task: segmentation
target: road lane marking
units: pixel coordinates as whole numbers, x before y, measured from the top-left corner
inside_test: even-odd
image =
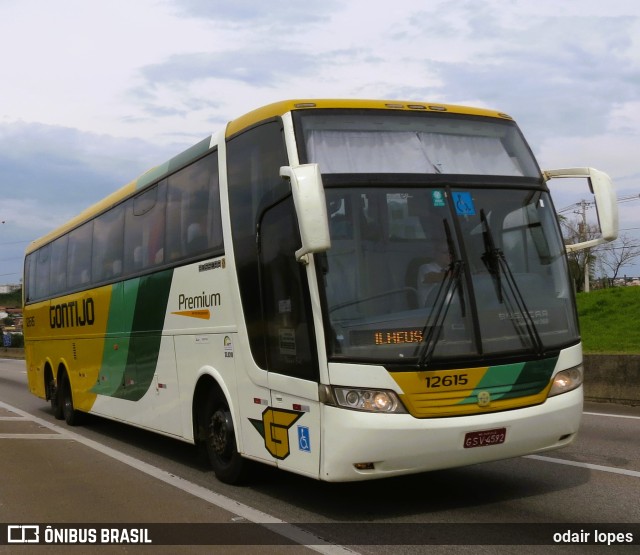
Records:
[[[635,419],[640,420],[640,416],[626,415],[612,414],[606,413],[584,412],[583,413],[584,415],[609,417],[618,418]]]
[[[5,433],[0,435],[0,439],[64,439],[69,440],[70,438],[64,436],[58,433],[53,434],[23,433]]]
[[[606,472],[625,475],[633,477],[640,478],[640,471],[629,470],[606,466],[567,460],[543,456],[537,455],[527,455],[523,457],[553,463],[579,467]]]
[[[0,408],[4,408],[53,431],[61,438],[72,439],[79,443],[127,465],[148,475],[243,518],[248,521],[258,524],[307,548],[325,555],[353,555],[357,552],[344,546],[330,543],[292,524],[196,484],[95,441],[84,437],[65,428],[61,427],[0,401]]]

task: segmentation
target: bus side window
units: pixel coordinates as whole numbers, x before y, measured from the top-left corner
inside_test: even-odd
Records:
[[[122,204],[113,208],[96,219],[94,224],[92,274],[94,282],[98,282],[119,277],[122,272],[122,263],[124,244],[124,209]]]
[[[36,297],[35,293],[36,289],[36,274],[35,269],[37,257],[37,251],[30,254],[25,257],[25,275],[24,279],[25,295],[24,293],[25,302],[32,302]]]
[[[318,378],[318,364],[315,355],[315,342],[311,315],[311,302],[305,283],[305,266],[296,261],[295,252],[301,245],[294,209],[292,195],[266,211],[260,224],[260,277],[264,319],[263,325],[267,336],[267,360],[270,371],[300,378],[313,380]]]
[[[91,261],[93,226],[93,220],[75,229],[69,233],[67,275],[67,285],[69,289],[88,284],[91,279]]]
[[[50,280],[50,294],[58,294],[64,292],[67,286],[67,257],[68,235],[64,235],[54,241],[51,245],[51,257]]]
[[[175,261],[200,255],[222,252],[222,234],[217,155],[216,150],[169,177],[168,182],[167,217],[167,241],[168,261]]]
[[[35,279],[34,298],[46,298],[49,294],[50,264],[50,253],[51,247],[50,245],[46,245],[37,252],[37,256],[35,272]]]
[[[150,269],[164,262],[165,221],[166,179],[128,201],[125,206],[124,268],[125,274],[133,274]]]

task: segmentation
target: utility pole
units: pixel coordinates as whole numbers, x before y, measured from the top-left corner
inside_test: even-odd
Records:
[[[586,210],[589,203],[583,199],[578,204],[580,209],[573,212],[582,217],[582,222],[578,224],[580,241],[587,241],[587,235]],[[584,256],[584,292],[590,292],[589,275],[589,249],[583,250]]]
[[[585,249],[584,277],[584,292],[590,292],[589,273],[589,253],[590,249]],[[581,201],[582,227],[583,231],[583,241],[587,241],[587,235],[586,212],[587,203],[583,198]]]

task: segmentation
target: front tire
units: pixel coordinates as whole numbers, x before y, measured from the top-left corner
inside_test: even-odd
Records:
[[[246,476],[247,461],[238,453],[232,416],[227,402],[221,392],[213,392],[209,398],[205,412],[205,436],[204,441],[210,463],[218,480],[230,484],[237,484],[243,481]]]

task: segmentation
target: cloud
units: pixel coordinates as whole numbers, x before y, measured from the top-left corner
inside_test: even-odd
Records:
[[[170,3],[178,13],[184,16],[236,23],[243,26],[248,25],[265,24],[271,27],[287,29],[293,32],[300,31],[300,24],[309,25],[327,22],[332,13],[340,8],[341,3],[335,0],[308,0],[304,2],[292,2],[288,0],[271,0],[267,2],[260,0],[235,0],[231,2],[212,2],[205,0],[172,0]]]
[[[314,70],[318,65],[318,58],[301,52],[289,51],[277,48],[269,48],[261,50],[248,49],[223,52],[199,53],[175,55],[160,63],[146,66],[140,72],[146,84],[156,87],[167,84],[186,83],[199,80],[214,79],[237,81],[254,86],[274,86],[280,82],[282,77],[290,75],[292,68],[304,75]]]
[[[152,165],[162,162],[167,149],[153,145],[139,139],[120,139],[106,135],[83,132],[76,129],[32,123],[17,122],[0,126],[0,178],[5,197],[17,196],[41,200],[55,205],[70,206],[73,212],[77,206],[93,201],[129,181]]]
[[[0,2],[0,16],[11,23],[0,36],[2,50],[14,53],[5,59],[0,110],[0,221],[6,213],[20,212],[25,226],[13,218],[0,231],[14,242],[48,230],[35,227],[40,220],[46,228],[77,212],[151,166],[166,159],[249,110],[283,98],[383,98],[479,105],[507,112],[516,119],[543,166],[592,165],[612,175],[620,191],[637,191],[640,117],[640,12],[637,4],[623,0],[570,2],[515,0],[406,1],[381,8],[367,0],[309,0],[305,2],[249,0],[142,0],[99,3],[65,0],[70,9],[61,11],[45,0]]]
[[[158,63],[144,66],[139,71],[139,84],[128,91],[128,96],[137,102],[142,113],[150,120],[162,117],[167,128],[203,129],[207,134],[221,129],[227,121],[249,110],[271,101],[296,96],[294,92],[285,95],[281,92],[288,83],[294,91],[296,84],[306,83],[320,73],[327,62],[325,57],[306,53],[295,49],[247,47],[223,52],[203,52],[173,55]],[[314,88],[306,87],[302,96],[307,96]]]
[[[616,102],[629,102],[640,99],[640,69],[634,44],[640,18],[627,16],[561,15],[562,10],[552,11],[543,8],[527,17],[519,10],[503,10],[498,2],[461,2],[454,13],[436,9],[414,13],[406,22],[404,36],[429,53],[424,65],[435,71],[440,81],[440,94],[455,101],[483,105],[510,113],[525,128],[530,128],[536,141],[558,133],[564,136],[587,136],[597,134],[607,128]],[[403,40],[398,32],[396,40]]]
[[[135,178],[151,167],[160,163],[184,149],[186,145],[159,146],[137,139],[121,139],[105,135],[82,132],[76,129],[32,123],[16,122],[0,125],[0,221],[5,221],[0,226],[0,275],[10,275],[13,283],[20,274],[24,249],[29,242],[48,232],[84,209]]]
[[[0,219],[6,222],[3,227],[3,241],[30,241],[47,232],[74,215],[135,178],[151,167],[162,162],[182,149],[185,145],[175,145],[170,149],[135,139],[119,139],[105,135],[86,133],[70,128],[17,122],[0,126],[0,185],[2,189],[0,204]]]

